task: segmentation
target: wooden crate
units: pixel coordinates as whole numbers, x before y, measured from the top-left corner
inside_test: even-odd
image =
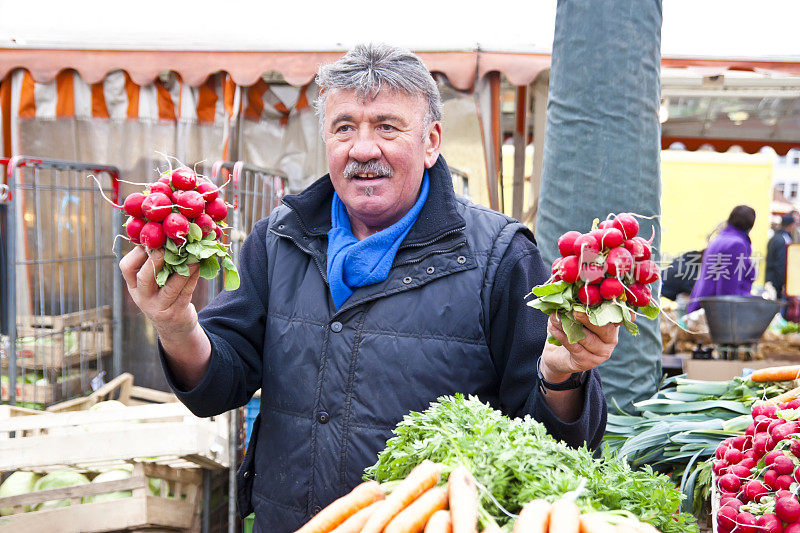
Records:
[[[173,403],[178,401],[174,394],[147,388],[135,386],[133,376],[129,373],[123,373],[87,396],[76,398],[49,406],[46,411],[53,412],[80,411],[88,409],[100,402],[110,400],[117,400],[128,406],[145,405],[156,403]]]
[[[17,317],[17,339],[36,339],[37,342],[20,344],[17,350],[17,365],[24,368],[40,368],[44,367],[57,368],[76,365],[88,357],[98,357],[110,353],[113,348],[113,319],[110,305],[61,315],[24,315]]]
[[[182,404],[176,403],[137,405],[123,408],[91,411],[43,412],[36,415],[11,417],[0,421],[0,472],[21,469],[45,471],[54,467],[65,467],[90,470],[100,465],[108,465],[144,457],[157,457],[159,463],[177,466],[200,466],[213,469],[228,468],[228,428],[227,415],[210,418],[197,418]]]
[[[82,380],[80,375],[72,375],[61,382],[42,384],[29,383],[17,384],[16,389],[16,401],[46,404],[51,404],[64,398],[68,398],[82,393]],[[8,401],[10,396],[10,388],[7,383],[3,383],[0,387],[0,398],[4,401]]]
[[[0,532],[29,533],[39,533],[45,531],[49,533],[97,533],[101,532],[164,529],[184,531],[197,531],[197,511],[201,496],[202,470],[195,468],[175,468],[147,463],[135,463],[132,478],[122,480],[76,486],[37,492],[0,499],[0,506],[15,508],[14,514],[0,518]],[[96,503],[81,503],[82,497],[130,489],[132,496],[118,500]],[[53,500],[70,498],[70,506],[42,511],[22,512],[23,506]],[[157,496],[150,495],[148,488],[148,477],[161,479],[161,493]]]

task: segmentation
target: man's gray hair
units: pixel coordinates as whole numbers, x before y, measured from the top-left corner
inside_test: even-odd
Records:
[[[375,98],[382,89],[400,91],[410,95],[423,95],[429,104],[425,116],[425,126],[442,120],[442,101],[436,82],[419,57],[408,50],[384,44],[359,44],[336,62],[320,67],[315,81],[320,88],[321,93],[315,104],[316,111],[319,117],[321,130],[324,130],[325,107],[327,95],[330,91],[338,89],[355,91],[357,97],[365,101]]]

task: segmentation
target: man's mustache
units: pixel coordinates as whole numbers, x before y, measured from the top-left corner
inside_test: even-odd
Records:
[[[350,179],[359,174],[372,174],[387,177],[392,177],[393,173],[391,167],[377,160],[372,160],[365,162],[354,161],[352,159],[346,166],[343,172],[343,178]]]

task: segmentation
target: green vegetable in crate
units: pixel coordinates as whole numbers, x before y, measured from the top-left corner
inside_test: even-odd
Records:
[[[637,236],[639,226],[634,213],[622,213],[615,216],[610,214],[604,222],[595,219],[591,232],[584,234],[574,231],[567,232],[558,239],[558,246],[561,256],[554,261],[551,271],[552,275],[547,282],[532,289],[531,293],[538,298],[527,304],[548,314],[557,313],[569,343],[575,343],[585,337],[583,325],[572,317],[575,310],[587,314],[593,325],[622,324],[632,335],[638,335],[638,328],[633,321],[634,314],[654,320],[660,311],[648,285],[659,279],[659,269],[651,259],[651,242]],[[554,344],[560,343],[551,336],[548,341]]]
[[[144,192],[135,192],[127,196],[121,206],[106,198],[115,207],[124,210],[129,217],[124,226],[128,240],[149,250],[163,250],[165,263],[156,276],[157,285],[163,286],[172,273],[189,277],[191,264],[199,264],[199,276],[212,280],[219,274],[221,260],[224,275],[224,290],[236,290],[240,282],[237,270],[222,240],[228,206],[220,196],[220,188],[210,182],[185,165],[174,168],[167,169],[156,182],[145,184]]]
[[[58,470],[50,473],[40,478],[35,484],[34,491],[41,491],[86,484],[90,483],[87,477],[82,474],[73,471],[65,470]],[[37,511],[69,506],[71,501],[67,499],[52,500],[36,504],[32,509]]]
[[[92,481],[92,483],[100,483],[132,478],[133,465],[123,465],[117,468],[98,474]],[[82,503],[97,503],[122,499],[132,496],[132,490],[127,490],[123,491],[117,491],[103,494],[87,496],[82,498]],[[154,478],[148,478],[148,490],[150,494],[155,496],[159,495],[161,480]]]
[[[0,486],[0,498],[4,498],[33,492],[37,481],[41,476],[33,472],[17,471],[11,474]],[[13,508],[2,508],[0,511],[0,516],[10,515],[14,512]],[[27,505],[23,507],[25,512],[30,511],[31,506]]]
[[[577,503],[583,511],[605,511],[626,509],[643,521],[649,522],[664,533],[682,533],[698,531],[693,516],[679,512],[681,495],[666,476],[653,473],[649,467],[636,471],[606,450],[600,459],[595,459],[586,448],[572,449],[548,435],[543,425],[529,418],[511,419],[476,399],[458,396],[441,398],[424,412],[412,412],[399,423],[376,464],[365,471],[365,478],[385,482],[404,479],[415,466],[425,459],[444,464],[446,474],[462,464],[473,474],[480,490],[479,517],[483,527],[511,522],[509,517],[499,506],[512,513],[518,513],[523,503],[543,497],[551,501],[585,484]]]

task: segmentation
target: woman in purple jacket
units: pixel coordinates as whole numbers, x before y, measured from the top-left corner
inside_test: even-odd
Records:
[[[751,259],[751,242],[748,234],[754,225],[756,214],[753,208],[745,205],[739,205],[732,210],[727,221],[727,225],[710,243],[704,253],[700,275],[691,293],[691,299],[687,307],[687,313],[700,308],[700,298],[708,296],[734,295],[749,296],[757,271]]]

